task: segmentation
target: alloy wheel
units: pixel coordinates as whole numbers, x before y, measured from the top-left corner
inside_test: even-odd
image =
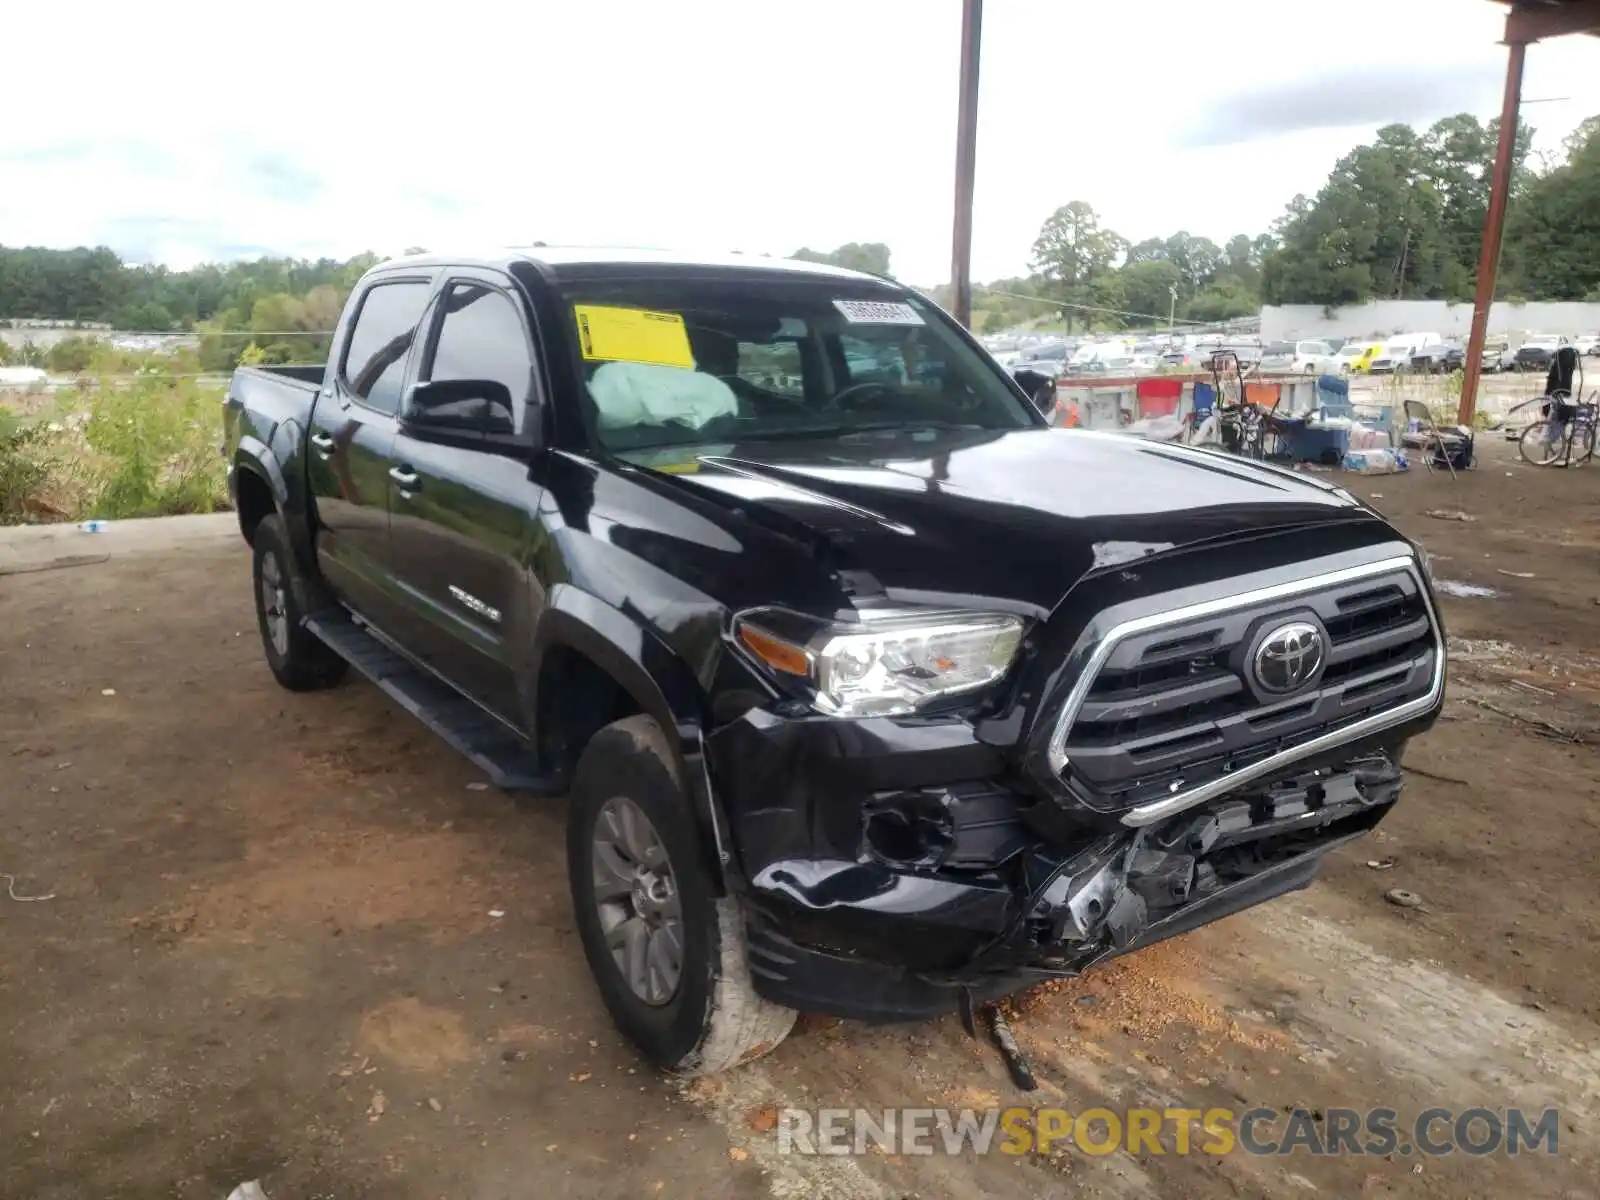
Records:
[[[625,982],[639,999],[655,1008],[667,1004],[677,992],[682,975],[684,957],[682,907],[674,872],[658,831],[638,805],[624,796],[610,798],[598,813],[592,837],[593,893],[605,942]]]

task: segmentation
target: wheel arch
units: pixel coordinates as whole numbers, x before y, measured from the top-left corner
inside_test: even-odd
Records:
[[[291,552],[308,580],[318,579],[318,572],[311,540],[311,526],[303,506],[295,504],[295,493],[284,463],[274,448],[249,433],[240,438],[232,460],[230,485],[242,536],[252,545],[255,531],[262,518],[275,513],[284,524]],[[285,435],[294,437],[294,429],[283,429]],[[269,498],[270,508],[263,502]]]
[[[703,693],[689,666],[644,624],[595,596],[565,583],[552,590],[549,604],[536,627],[527,702],[541,756],[556,756],[552,768],[570,772],[589,737],[617,719],[637,713],[651,717],[662,730],[670,756],[670,764],[695,817],[700,848],[718,894],[726,890],[727,822],[712,791],[703,758]],[[575,704],[558,703],[563,684],[583,690]],[[610,695],[592,696],[592,688],[612,688]]]

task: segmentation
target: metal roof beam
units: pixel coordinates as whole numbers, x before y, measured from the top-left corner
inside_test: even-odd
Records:
[[[1526,44],[1554,37],[1584,33],[1600,33],[1600,0],[1566,0],[1562,3],[1514,6],[1508,15],[1504,40],[1511,44]]]

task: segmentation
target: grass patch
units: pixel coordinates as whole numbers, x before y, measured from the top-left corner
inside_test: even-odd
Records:
[[[18,399],[9,412],[0,396],[0,523],[100,518],[113,519],[215,511],[228,506],[225,470],[220,454],[222,389],[185,378],[177,363],[145,367],[130,377],[81,378],[76,387]]]

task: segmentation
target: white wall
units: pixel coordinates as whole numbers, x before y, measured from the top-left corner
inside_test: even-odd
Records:
[[[1290,340],[1300,337],[1342,336],[1348,338],[1382,337],[1405,332],[1435,332],[1466,341],[1474,308],[1470,303],[1450,304],[1443,301],[1377,301],[1334,309],[1330,318],[1319,305],[1264,306],[1261,311],[1261,337],[1265,340]],[[1531,302],[1520,306],[1498,301],[1491,308],[1488,326],[1490,336],[1505,336],[1514,344],[1534,332],[1574,335],[1600,331],[1600,303],[1564,302]]]

